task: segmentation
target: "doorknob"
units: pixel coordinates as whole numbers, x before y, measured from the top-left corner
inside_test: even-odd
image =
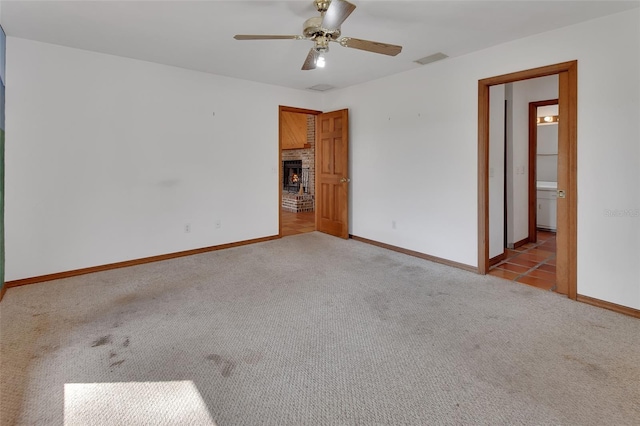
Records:
[[[348,178],[344,178],[344,177],[340,179],[340,181],[341,183],[350,182],[350,179]]]

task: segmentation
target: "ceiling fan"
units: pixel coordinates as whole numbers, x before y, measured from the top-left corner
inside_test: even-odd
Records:
[[[337,42],[342,46],[391,56],[395,56],[401,52],[402,46],[348,37],[341,37],[340,27],[357,6],[345,0],[314,0],[314,6],[321,15],[306,20],[303,25],[303,35],[234,35],[235,40],[274,40],[281,39],[310,40],[314,42],[314,47],[311,48],[301,70],[311,70],[317,67],[324,67],[324,55],[329,49],[329,42]]]

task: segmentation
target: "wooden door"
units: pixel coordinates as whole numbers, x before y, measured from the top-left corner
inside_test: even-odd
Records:
[[[342,238],[349,238],[348,209],[349,176],[348,163],[348,109],[316,115],[316,230]]]

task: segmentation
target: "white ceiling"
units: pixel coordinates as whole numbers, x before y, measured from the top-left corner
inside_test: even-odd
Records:
[[[237,41],[232,38],[236,34],[300,34],[305,19],[318,15],[311,0],[297,1],[158,1],[148,0],[136,1],[94,0],[60,1],[2,0],[0,22],[7,35],[181,67],[205,72],[300,89],[322,84],[341,88],[419,67],[414,60],[439,52],[455,57],[512,40],[640,6],[640,1],[520,1],[377,1],[349,0],[358,7],[342,26],[342,35],[401,45],[404,49],[396,58],[342,47],[332,42],[326,68],[307,71],[300,70],[312,43],[305,40]]]

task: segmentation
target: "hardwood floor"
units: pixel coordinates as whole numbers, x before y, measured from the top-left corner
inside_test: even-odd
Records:
[[[544,289],[553,291],[556,287],[556,233],[545,231],[537,231],[537,237],[538,241],[535,243],[528,243],[516,249],[506,249],[507,258],[490,269],[489,274]]]
[[[316,231],[315,230],[315,212],[292,213],[285,210],[281,210],[282,230],[282,237]]]

